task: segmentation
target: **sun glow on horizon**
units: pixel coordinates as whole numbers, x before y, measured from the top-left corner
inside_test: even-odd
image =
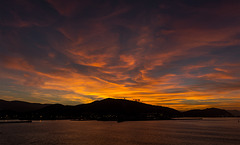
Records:
[[[56,0],[48,0],[44,1],[16,1],[12,2],[2,1],[0,5],[1,12],[0,33],[0,98],[8,100],[18,100],[41,103],[59,103],[70,105],[89,102],[106,98],[125,98],[130,100],[139,99],[145,103],[170,107],[181,110],[215,107],[230,109],[240,109],[240,44],[240,24],[239,17],[240,11],[238,2],[213,3],[209,1],[195,2],[182,1],[174,2],[158,1],[154,2],[144,1],[134,3],[125,0],[113,2],[108,0],[103,2],[98,1],[94,3],[89,2]]]

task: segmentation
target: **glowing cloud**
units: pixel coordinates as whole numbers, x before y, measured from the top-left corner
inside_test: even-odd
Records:
[[[164,1],[141,1],[137,2],[123,1],[89,1],[85,2],[76,0],[70,2],[65,0],[41,0],[39,1],[0,1],[0,8],[0,91],[0,98],[11,100],[20,100],[45,103],[79,104],[110,97],[115,98],[139,99],[146,103],[161,105],[183,110],[195,108],[217,107],[238,109],[240,102],[240,58],[240,19],[239,1],[213,3],[209,1],[181,1],[170,2]]]

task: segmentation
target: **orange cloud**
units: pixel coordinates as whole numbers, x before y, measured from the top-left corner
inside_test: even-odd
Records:
[[[240,30],[237,7],[228,2],[225,7],[219,3],[213,6],[207,2],[201,7],[194,6],[187,2],[178,2],[173,5],[160,1],[153,7],[150,2],[139,2],[135,4],[129,1],[114,2],[108,1],[103,3],[97,2],[93,5],[91,1],[84,2],[80,1],[50,0],[39,2],[26,2],[22,3],[16,2],[12,5],[6,2],[7,9],[2,8],[3,20],[0,24],[4,29],[0,31],[0,49],[1,53],[0,60],[0,80],[10,86],[0,85],[5,91],[0,94],[10,99],[14,97],[27,101],[52,102],[77,104],[110,97],[115,98],[139,99],[146,103],[167,106],[182,110],[197,108],[214,107],[230,108],[239,105],[239,59],[239,46]],[[20,98],[14,92],[21,92]]]

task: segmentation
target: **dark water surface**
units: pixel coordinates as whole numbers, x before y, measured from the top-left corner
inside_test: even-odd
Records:
[[[69,145],[143,145],[150,144],[155,145],[159,144],[182,145],[186,145],[190,144],[195,145],[226,145],[224,144],[240,145],[240,124],[238,121],[240,118],[205,118],[202,120],[172,120],[150,121],[132,121],[119,123],[115,122],[89,121],[71,121],[67,120],[61,121],[35,121],[32,123],[0,124],[0,145],[52,145],[62,145],[60,144]]]

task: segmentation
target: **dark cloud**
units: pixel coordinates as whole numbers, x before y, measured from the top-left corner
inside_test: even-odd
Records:
[[[229,81],[222,82],[206,79],[203,78],[197,81],[198,84],[195,83],[191,88],[196,91],[200,91],[215,92],[223,92],[235,90],[239,90],[240,88],[240,84],[239,80]]]
[[[1,11],[0,14],[1,20],[0,24],[7,27],[20,27],[39,26],[47,26],[54,23],[58,18],[59,16],[57,12],[52,8],[50,4],[42,0],[38,1],[24,0],[17,1],[19,0],[11,0],[9,1],[1,1],[0,3],[0,7]]]
[[[233,46],[229,45],[231,46],[216,48],[216,49],[211,51],[210,54],[210,55],[214,55],[216,59],[217,57],[218,61],[223,62],[236,63],[240,63],[239,54],[240,56],[240,45],[235,45]]]
[[[64,0],[41,0],[37,1],[23,0],[0,1],[0,80],[8,83],[7,87],[0,83],[0,88],[4,88],[5,92],[0,94],[17,99],[17,92],[25,87],[20,94],[22,100],[34,100],[42,102],[50,101],[62,103],[87,102],[108,97],[125,98],[133,98],[142,96],[141,100],[155,104],[162,103],[171,107],[180,108],[187,108],[186,105],[192,104],[198,106],[221,104],[225,98],[229,99],[227,107],[231,106],[232,100],[237,97],[239,93],[232,93],[239,90],[239,71],[240,62],[239,35],[240,29],[239,8],[240,2],[236,0],[225,1],[205,0],[198,1],[186,0],[179,1],[157,0],[148,1],[126,0],[118,0],[114,1],[106,0],[83,1],[75,0],[70,1]],[[11,89],[10,85],[15,86],[15,90]],[[216,100],[209,101],[209,96]],[[218,95],[224,98],[218,100]]]
[[[173,89],[168,89],[164,90],[164,93],[183,93],[188,92],[188,90],[184,88],[171,88]]]

